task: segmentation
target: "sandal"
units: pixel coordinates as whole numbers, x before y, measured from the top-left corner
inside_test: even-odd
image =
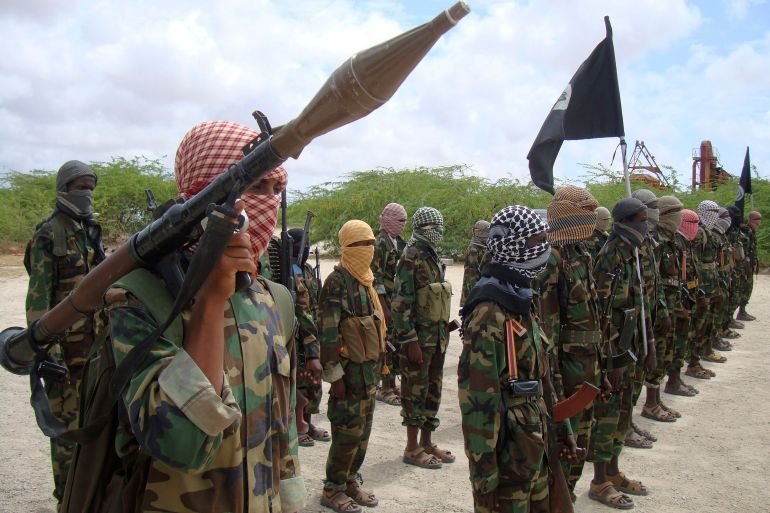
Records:
[[[362,511],[361,507],[357,505],[355,501],[342,490],[328,490],[324,489],[321,495],[320,504],[325,507],[332,509],[338,513],[361,513]]]
[[[600,484],[590,483],[588,496],[592,499],[612,508],[619,509],[634,509],[634,504],[633,499],[622,493],[618,492],[610,481]]]
[[[358,482],[348,482],[347,487],[345,492],[347,496],[354,500],[359,505],[367,507],[374,507],[378,505],[378,500],[373,491],[362,488]]]
[[[401,402],[400,395],[396,393],[395,389],[378,389],[375,396],[376,400],[380,401],[392,406],[400,406]]]
[[[677,418],[670,412],[663,408],[659,402],[653,407],[643,406],[641,416],[653,420],[660,422],[675,422]]]
[[[699,393],[697,389],[680,381],[677,385],[670,385],[667,383],[663,391],[671,395],[675,395],[689,397],[693,397]]]
[[[661,401],[660,403],[659,401],[659,406],[664,410],[675,417],[677,419],[682,417],[681,413],[666,405]]]
[[[653,442],[650,440],[638,434],[631,430],[627,435],[624,441],[624,445],[632,448],[649,449],[653,449]]]
[[[304,433],[298,433],[298,445],[304,447],[310,447],[314,446],[315,442],[312,436],[308,432]]]
[[[733,347],[731,343],[724,339],[720,338],[712,343],[713,349],[720,351],[732,351]]]
[[[421,468],[432,469],[438,469],[442,467],[442,462],[437,456],[426,453],[423,448],[418,446],[417,448],[412,451],[404,450],[402,461],[407,464],[416,466]]]
[[[723,356],[716,352],[712,351],[712,352],[704,356],[703,359],[710,362],[715,363],[725,363],[727,360],[727,358]]]
[[[745,325],[743,323],[736,319],[732,319],[728,324],[728,328],[733,329],[745,329]]]
[[[617,491],[633,495],[641,496],[645,496],[649,494],[648,489],[638,480],[630,480],[625,476],[623,472],[620,472],[614,476],[607,474],[607,478],[612,484]]]
[[[712,372],[706,369],[699,365],[695,365],[697,366],[688,367],[685,372],[685,375],[699,379],[708,380],[715,376],[715,373],[712,377]]]
[[[442,463],[450,464],[456,461],[456,457],[448,450],[438,448],[437,444],[434,443],[429,446],[423,446],[423,450],[424,450],[426,454],[434,455],[440,459]]]
[[[736,339],[741,337],[741,334],[731,329],[727,329],[722,336],[723,338],[730,339]]]
[[[327,442],[331,441],[331,436],[328,431],[325,430],[314,425],[310,424],[309,426],[308,433],[314,441]]]
[[[737,313],[736,319],[740,320],[741,321],[753,321],[757,318],[753,316],[744,311]]]
[[[636,424],[632,422],[632,428],[634,432],[647,439],[652,442],[656,442],[658,441],[657,437],[647,430],[641,428]]]

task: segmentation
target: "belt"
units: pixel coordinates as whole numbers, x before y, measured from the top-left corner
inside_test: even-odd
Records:
[[[530,403],[540,403],[542,400],[542,395],[534,396],[514,396],[509,393],[504,393],[503,396],[504,403],[506,407],[519,406]]]
[[[568,329],[560,331],[560,343],[565,344],[599,344],[601,341],[601,332],[597,330],[589,331]]]
[[[706,263],[702,264],[702,269],[709,270],[714,270],[718,267],[717,266],[716,262],[709,262],[711,263]]]

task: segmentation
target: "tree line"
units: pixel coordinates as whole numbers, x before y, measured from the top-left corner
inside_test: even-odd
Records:
[[[310,235],[310,242],[326,241],[333,253],[336,248],[338,230],[346,220],[363,219],[376,231],[379,225],[378,216],[385,204],[393,201],[403,204],[410,215],[421,206],[431,206],[441,210],[445,221],[445,236],[441,246],[442,256],[460,258],[468,244],[476,219],[487,219],[504,206],[516,203],[535,208],[546,208],[552,197],[529,182],[505,178],[490,180],[473,174],[466,165],[405,169],[382,168],[352,172],[338,180],[310,187],[305,192],[289,189],[288,221],[291,226],[302,227],[308,209],[315,214]],[[138,157],[129,159],[118,157],[108,162],[90,162],[98,177],[94,206],[108,243],[124,239],[150,222],[152,216],[148,210],[144,190],[151,189],[160,203],[177,195],[172,171],[164,168],[160,161]],[[37,224],[49,215],[55,202],[55,170],[34,170],[27,172],[10,172],[0,181],[0,241],[21,244],[29,240]],[[584,166],[586,173],[582,181],[600,203],[609,209],[627,193],[621,175],[601,166]],[[696,210],[699,202],[709,199],[726,206],[733,204],[737,189],[737,180],[725,183],[714,191],[697,190],[693,192],[677,183],[675,171],[667,168],[670,187],[654,191],[657,195],[674,194],[690,209]],[[757,176],[753,180],[755,206],[766,219],[769,212],[770,182]],[[766,262],[770,259],[770,220],[760,227],[758,234],[761,261]],[[632,188],[642,188],[646,185],[634,183]],[[406,239],[412,226],[407,223]],[[748,200],[746,215],[751,207]]]

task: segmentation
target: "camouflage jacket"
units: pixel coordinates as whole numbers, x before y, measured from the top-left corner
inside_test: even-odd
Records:
[[[395,237],[396,244],[394,245],[393,241],[389,235],[383,230],[379,230],[376,235],[375,240],[375,250],[373,259],[371,264],[371,268],[374,275],[374,288],[379,295],[384,296],[389,302],[392,298],[395,287],[395,277],[396,267],[401,254],[406,246],[406,242],[399,236]]]
[[[583,244],[558,245],[554,244],[545,270],[538,278],[542,324],[544,331],[550,342],[556,361],[560,363],[567,352],[585,356],[592,355],[596,366],[604,355],[600,321],[601,312],[593,275],[593,260],[589,251]],[[560,364],[552,368],[553,381],[556,393],[560,400],[565,399],[565,394]]]
[[[332,383],[344,377],[347,388],[359,388],[358,393],[377,385],[377,372],[378,362],[372,361],[357,363],[350,361],[346,356],[340,323],[347,318],[373,315],[373,308],[368,289],[357,281],[340,266],[335,266],[334,270],[325,280],[321,292],[319,327],[321,350],[321,361],[325,381]],[[379,340],[367,340],[366,343],[379,344]]]
[[[314,267],[308,262],[306,262],[302,269],[305,285],[309,293],[310,309],[313,319],[317,324],[318,314],[318,302],[320,298],[320,288],[321,288],[319,280],[316,276]]]
[[[609,234],[600,230],[594,229],[591,239],[588,240],[586,244],[593,258],[596,259],[599,252],[606,242],[608,238]]]
[[[449,337],[447,323],[443,321],[432,322],[419,315],[416,308],[416,291],[429,284],[444,281],[445,267],[434,250],[422,241],[417,241],[412,245],[407,247],[403,253],[396,270],[395,292],[392,303],[392,309],[395,343],[404,344],[417,340],[421,347],[430,347],[439,345],[443,352],[446,348]]]
[[[620,273],[617,282],[614,300],[612,304],[612,322],[610,342],[608,346],[611,356],[617,349],[614,335],[622,329],[623,310],[634,308],[639,316],[641,311],[641,298],[638,279],[635,268],[633,248],[618,235],[609,240],[598,254],[594,269],[598,297],[605,302],[610,298],[613,278],[614,273]],[[651,333],[651,326],[649,309],[645,309],[645,320],[648,333]]]
[[[757,243],[757,239],[756,232],[745,224],[740,227],[740,239],[743,245],[745,258],[744,266],[749,274],[758,272]]]
[[[657,231],[651,231],[645,238],[639,249],[639,254],[645,293],[645,312],[649,312],[653,320],[657,311],[661,306],[661,290],[659,282],[659,258],[660,244],[659,246]]]
[[[509,379],[505,321],[513,320],[519,323],[527,330],[525,334],[514,336],[519,380],[540,380],[546,375],[547,365],[543,341],[538,341],[540,328],[533,324],[532,317],[510,313],[491,301],[482,301],[463,320],[463,347],[458,366],[458,392],[465,449],[470,469],[470,479],[474,492],[482,494],[497,490],[500,499],[510,499],[516,487],[520,488],[522,483],[534,480],[541,468],[545,446],[541,401],[536,398],[514,397],[505,385]]]
[[[677,236],[659,228],[657,233],[659,245],[656,249],[658,267],[660,299],[661,303],[658,310],[658,315],[672,316],[675,308],[680,308],[682,280],[681,282],[683,255],[682,248]]]
[[[281,502],[304,493],[297,456],[296,426],[293,426],[291,348],[284,339],[277,308],[263,281],[258,278],[251,290],[232,295],[224,312],[225,353],[224,357],[225,383],[220,396],[190,356],[174,342],[160,337],[123,393],[123,405],[115,446],[129,474],[146,472],[146,484],[139,498],[141,510],[197,513],[210,511],[251,512],[281,511]],[[127,300],[110,307],[109,315],[115,360],[118,365],[132,348],[150,334],[157,325],[144,306],[128,293]]]
[[[481,277],[482,271],[482,262],[486,254],[486,247],[471,243],[467,249],[465,254],[464,271],[461,297],[460,302],[460,306],[462,307],[471,290]]]
[[[309,280],[306,273],[307,269],[300,270],[298,266],[293,277],[294,281],[295,303],[295,313],[298,323],[298,327],[296,335],[298,343],[298,352],[308,359],[320,358],[320,347],[318,339],[318,333],[316,321],[316,310],[317,304],[314,299],[314,295],[311,290],[315,281],[311,271]]]
[[[722,288],[725,294],[729,288],[730,273],[732,268],[732,251],[727,236],[712,229],[710,236],[715,249],[715,262],[717,286]]]
[[[89,236],[83,225],[64,213],[59,212],[39,225],[29,245],[29,284],[26,299],[26,318],[29,325],[66,298],[89,271],[104,259],[104,252],[100,237],[101,229],[98,224],[92,221],[89,230],[95,235]],[[86,316],[75,322],[66,332],[67,347],[55,343],[52,347],[50,353],[55,360],[64,363],[72,370],[85,364],[90,348],[95,336],[97,316]],[[59,228],[63,228],[65,242],[57,242],[65,254],[56,256],[54,246],[54,234]],[[58,223],[58,227],[54,228],[54,223]]]

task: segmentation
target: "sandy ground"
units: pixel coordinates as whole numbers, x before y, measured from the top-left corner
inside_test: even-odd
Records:
[[[770,326],[770,278],[761,275],[749,309],[759,320],[748,324],[725,365],[710,365],[719,375],[709,382],[687,379],[702,390],[695,398],[665,396],[666,402],[683,413],[683,418],[673,424],[660,424],[637,417],[642,426],[652,430],[660,439],[653,450],[626,449],[621,457],[622,468],[630,477],[642,479],[652,492],[649,496],[637,498],[635,512],[770,512],[765,472],[770,456],[770,374],[767,370],[770,353],[766,333]],[[400,462],[406,434],[400,423],[399,408],[377,403],[373,430],[362,472],[366,486],[376,491],[381,503],[374,511],[382,513],[411,512],[472,512],[472,505],[466,459],[464,454],[457,395],[456,366],[461,348],[460,339],[453,335],[446,359],[443,403],[440,411],[441,425],[433,437],[439,444],[458,455],[457,462],[438,470],[423,470]],[[28,401],[28,378],[0,372],[0,512],[53,512],[56,506],[50,496],[52,485],[49,468],[47,439],[38,431]],[[0,317],[5,327],[24,323],[24,297],[27,281],[19,258],[0,259]],[[318,505],[328,444],[317,443],[313,448],[301,448],[302,469],[308,489],[308,504],[303,512],[329,512]],[[578,485],[577,512],[602,512],[611,510],[588,499],[587,490],[591,468]],[[462,266],[449,266],[448,276],[456,291],[461,290]],[[321,415],[314,417],[315,423],[328,429],[324,398]],[[324,277],[333,263],[325,261],[322,266]]]

